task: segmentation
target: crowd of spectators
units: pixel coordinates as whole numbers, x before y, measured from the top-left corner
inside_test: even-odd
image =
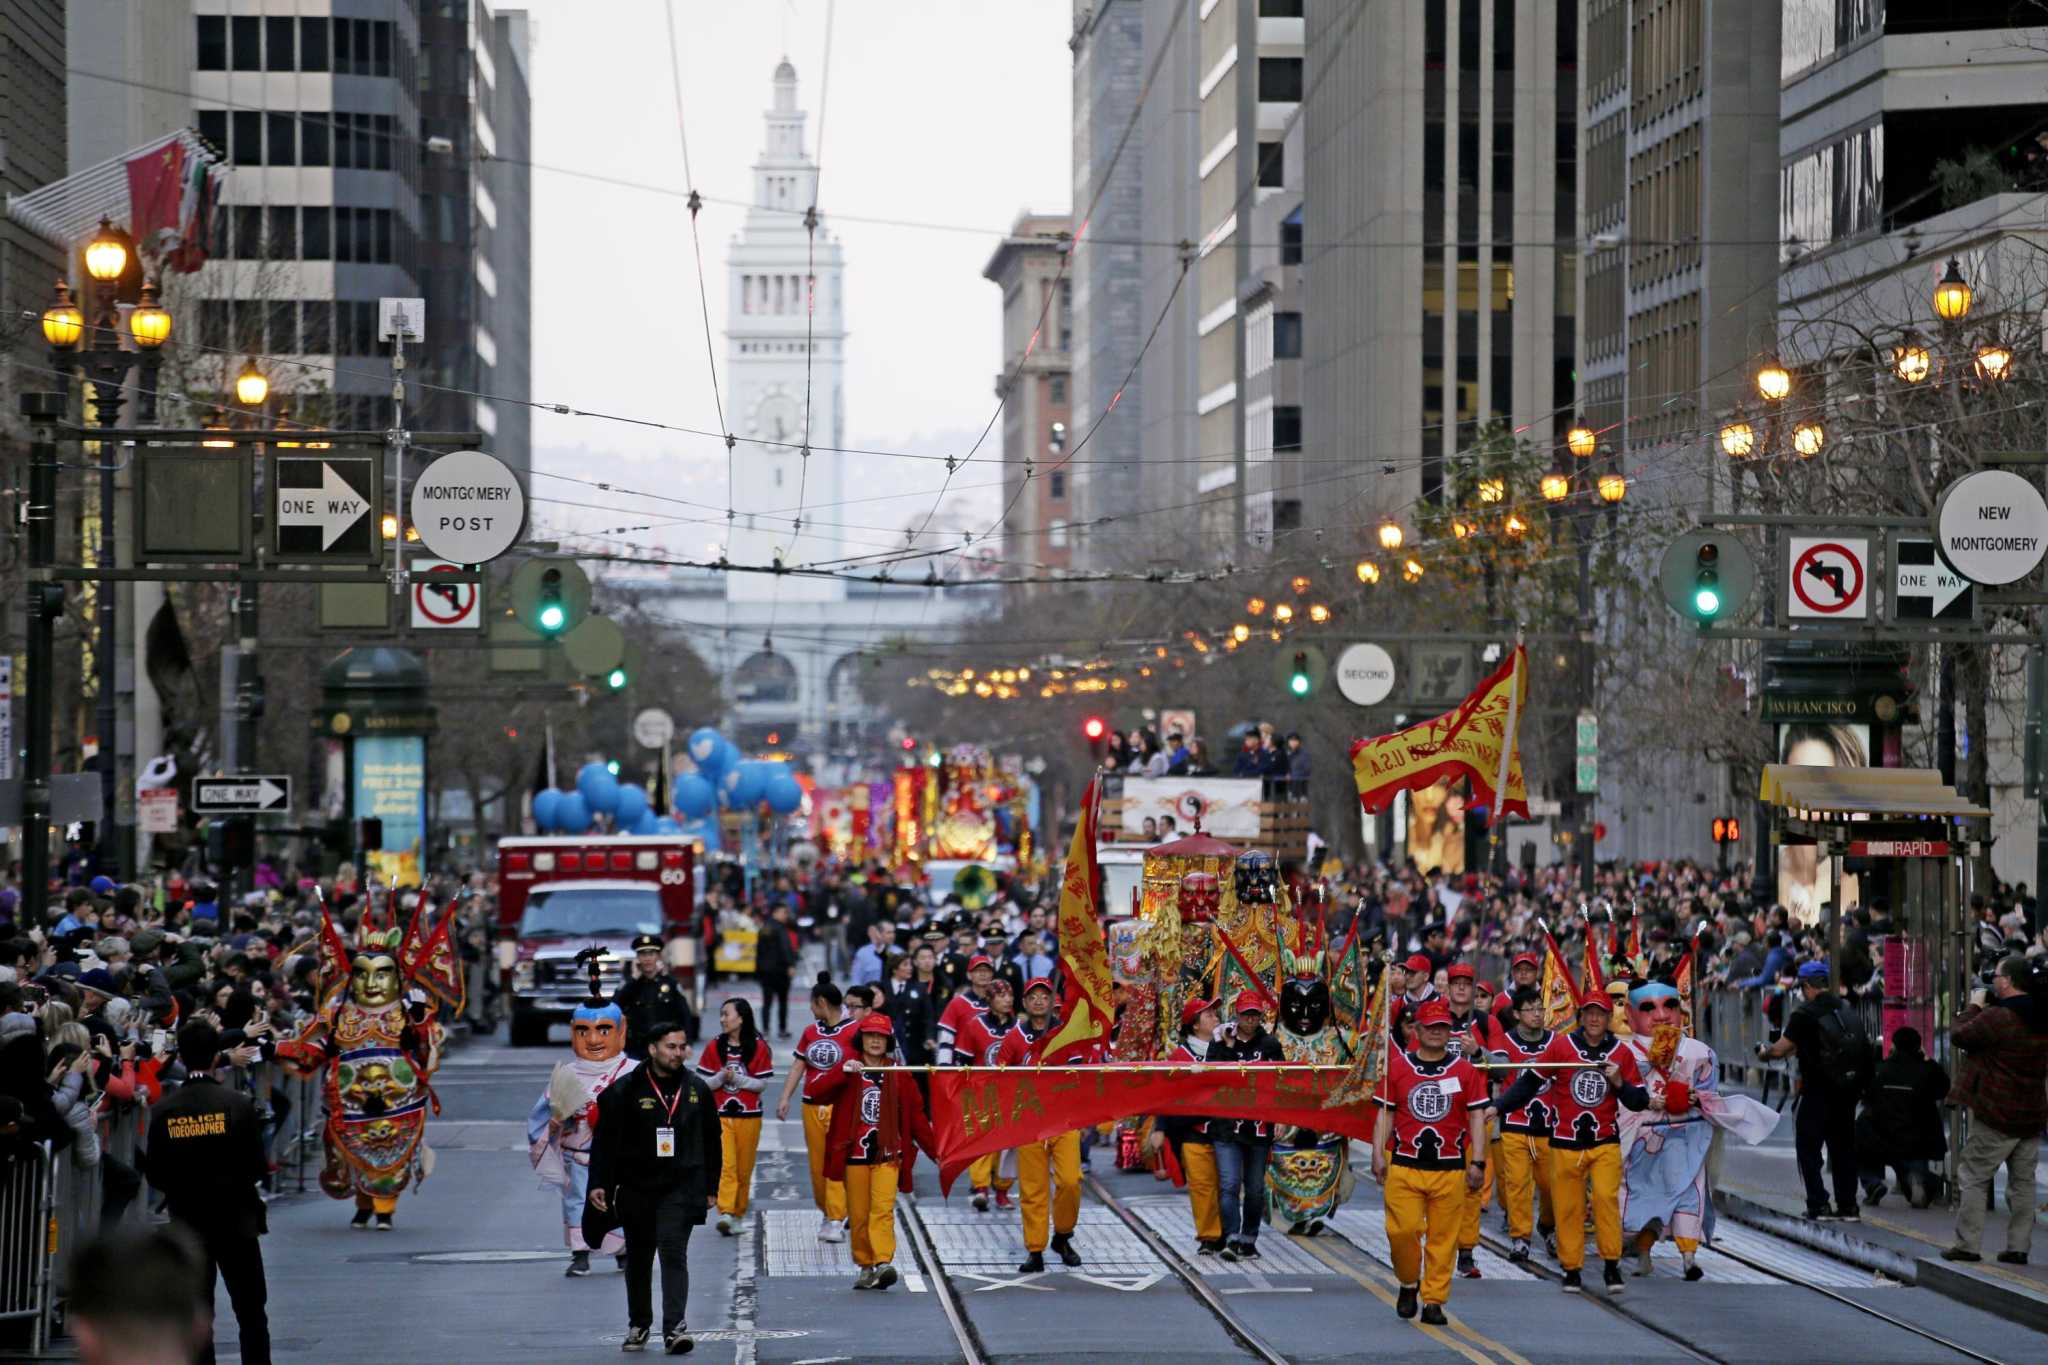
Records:
[[[1193,777],[1220,776],[1262,779],[1271,795],[1306,799],[1311,773],[1311,759],[1298,733],[1280,734],[1269,721],[1243,726],[1235,752],[1222,761],[1212,756],[1207,739],[1175,730],[1162,731],[1149,725],[1109,736],[1106,755],[1101,764],[1103,773],[1142,777]]]

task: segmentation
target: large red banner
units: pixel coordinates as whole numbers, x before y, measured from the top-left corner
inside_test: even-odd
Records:
[[[967,1069],[934,1072],[931,1085],[932,1119],[938,1141],[943,1183],[950,1183],[951,1174],[975,1158],[1107,1121],[1137,1115],[1182,1115],[1261,1119],[1370,1141],[1375,1116],[1369,1104],[1323,1108],[1324,1101],[1346,1073],[1344,1067],[1316,1070],[1267,1064],[1190,1066],[1166,1062],[1112,1067]]]

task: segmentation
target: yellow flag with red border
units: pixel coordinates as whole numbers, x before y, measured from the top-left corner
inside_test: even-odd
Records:
[[[1464,777],[1471,781],[1475,802],[1488,808],[1492,820],[1511,813],[1528,817],[1526,784],[1518,750],[1519,723],[1526,710],[1528,685],[1525,648],[1517,644],[1505,662],[1451,712],[1385,736],[1354,742],[1350,751],[1360,803],[1369,814],[1386,809],[1399,791],[1424,789],[1443,779]],[[1505,786],[1497,801],[1495,788]]]
[[[1105,928],[1098,911],[1095,845],[1098,816],[1098,780],[1088,786],[1063,874],[1057,917],[1057,932],[1062,989],[1061,1024],[1042,1039],[1035,1053],[1040,1057],[1075,1046],[1099,1045],[1108,1041],[1114,1017],[1113,985]]]

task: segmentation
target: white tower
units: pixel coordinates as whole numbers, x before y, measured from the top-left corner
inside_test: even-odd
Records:
[[[786,58],[774,70],[772,106],[765,114],[766,145],[754,167],[754,203],[728,255],[728,357],[731,429],[744,439],[733,454],[734,523],[727,553],[733,563],[801,565],[833,560],[845,553],[834,525],[843,520],[844,368],[843,260],[838,241],[819,224],[813,251],[804,215],[814,202],[817,169],[805,148],[805,113],[798,107],[796,70]],[[841,580],[738,573],[726,575],[728,601],[836,601],[845,596]]]

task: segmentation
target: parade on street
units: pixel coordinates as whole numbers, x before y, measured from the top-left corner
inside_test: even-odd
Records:
[[[368,1365],[695,1356],[740,1365],[1090,1362],[2039,1362],[2048,1341],[2048,520],[2048,4],[1694,0],[0,0],[0,1324],[0,1359],[108,1365]]]

